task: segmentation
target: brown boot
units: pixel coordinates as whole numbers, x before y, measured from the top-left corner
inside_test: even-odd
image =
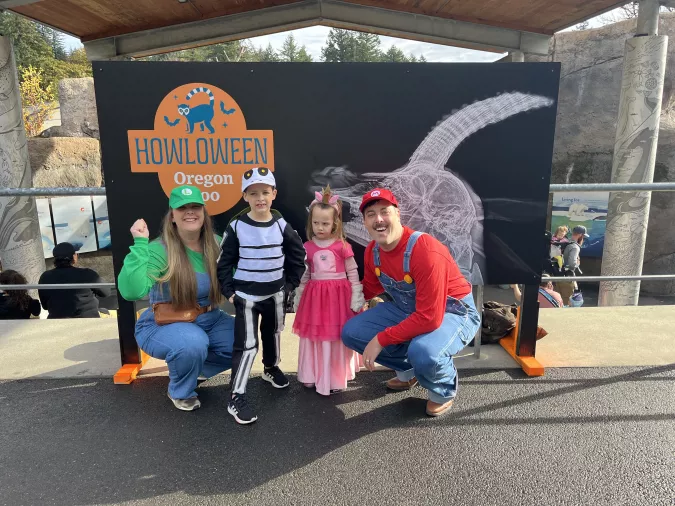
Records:
[[[396,391],[403,391],[408,390],[412,388],[418,384],[418,380],[414,377],[408,381],[402,381],[395,377],[387,381],[386,385],[388,389]]]
[[[449,411],[453,404],[454,400],[451,400],[445,403],[441,404],[428,400],[426,407],[426,413],[428,416],[437,417],[442,415]]]

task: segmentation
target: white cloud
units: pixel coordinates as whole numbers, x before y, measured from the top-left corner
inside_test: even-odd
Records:
[[[503,55],[495,53],[458,48],[454,47],[383,36],[381,36],[382,49],[388,49],[392,44],[396,46],[407,54],[411,53],[418,57],[422,55],[430,62],[478,62],[495,61]],[[321,60],[321,50],[325,42],[331,27],[315,26],[291,31],[257,37],[250,39],[254,45],[266,47],[270,42],[275,49],[280,49],[285,39],[289,33],[293,33],[297,43],[306,46],[308,52],[316,62]]]
[[[396,46],[407,54],[413,54],[418,57],[423,55],[429,62],[487,62],[494,61],[500,58],[501,54],[427,43],[389,37],[381,36],[381,46],[385,51],[392,45]],[[323,26],[315,26],[287,32],[283,32],[249,39],[254,45],[266,47],[270,42],[275,50],[279,50],[289,33],[293,33],[297,43],[306,46],[308,52],[316,62],[321,60],[321,51],[331,28]],[[65,35],[64,40],[66,45],[70,50],[83,46],[77,38]]]

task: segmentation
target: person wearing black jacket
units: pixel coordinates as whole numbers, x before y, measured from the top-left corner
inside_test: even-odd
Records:
[[[0,320],[24,319],[28,319],[32,316],[39,316],[41,310],[39,302],[28,295],[27,290],[0,290]],[[0,285],[23,285],[28,283],[25,277],[16,271],[12,270],[7,270],[0,273]]]
[[[75,318],[100,318],[98,297],[107,297],[111,294],[109,288],[78,288],[76,289],[58,289],[38,290],[40,300],[43,308],[49,312],[48,319]],[[39,284],[88,283],[102,283],[103,281],[95,270],[77,267],[78,256],[72,244],[65,242],[57,244],[53,251],[55,269],[44,272],[39,279]]]
[[[276,388],[286,388],[290,383],[278,366],[280,359],[280,335],[284,327],[286,298],[299,284],[305,269],[305,249],[298,234],[271,205],[277,193],[274,176],[269,169],[261,167],[249,170],[244,173],[242,184],[243,197],[250,207],[233,219],[228,226],[223,236],[217,271],[222,294],[236,307],[231,382],[232,398],[228,404],[228,411],[239,424],[247,424],[258,420],[246,400],[246,388],[252,365],[258,350],[258,322],[260,318],[260,332],[263,345],[263,361],[264,369],[262,379]]]

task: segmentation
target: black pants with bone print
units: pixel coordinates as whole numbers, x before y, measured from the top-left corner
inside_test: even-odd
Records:
[[[285,313],[284,308],[284,292],[281,291],[261,301],[253,302],[234,295],[235,317],[234,339],[230,388],[232,393],[241,394],[245,393],[248,380],[252,366],[258,351],[258,324],[260,328],[260,334],[262,342],[263,354],[262,363],[267,367],[277,366],[280,360],[280,335],[284,328]]]

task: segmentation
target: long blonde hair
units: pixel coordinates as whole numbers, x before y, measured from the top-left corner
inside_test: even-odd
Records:
[[[172,210],[168,211],[163,220],[161,238],[167,251],[167,272],[156,280],[161,283],[168,282],[173,306],[177,308],[191,308],[197,306],[197,282],[195,272],[187,254],[185,246],[178,233],[176,225],[172,220]],[[215,237],[212,221],[205,208],[204,211],[204,219],[201,231],[200,240],[202,248],[203,259],[210,282],[209,298],[212,304],[217,305],[222,301],[217,274],[217,261],[220,249]]]
[[[332,232],[336,237],[345,242],[346,238],[341,217],[342,215],[342,201],[338,199],[337,203],[338,210],[328,203],[331,197],[336,196],[331,191],[329,185],[321,191],[322,201],[320,202],[313,201],[310,205],[308,218],[306,226],[306,232],[308,240],[311,240],[314,236],[312,224],[312,214],[314,208],[319,208],[323,210],[331,209],[333,212],[333,223]]]

